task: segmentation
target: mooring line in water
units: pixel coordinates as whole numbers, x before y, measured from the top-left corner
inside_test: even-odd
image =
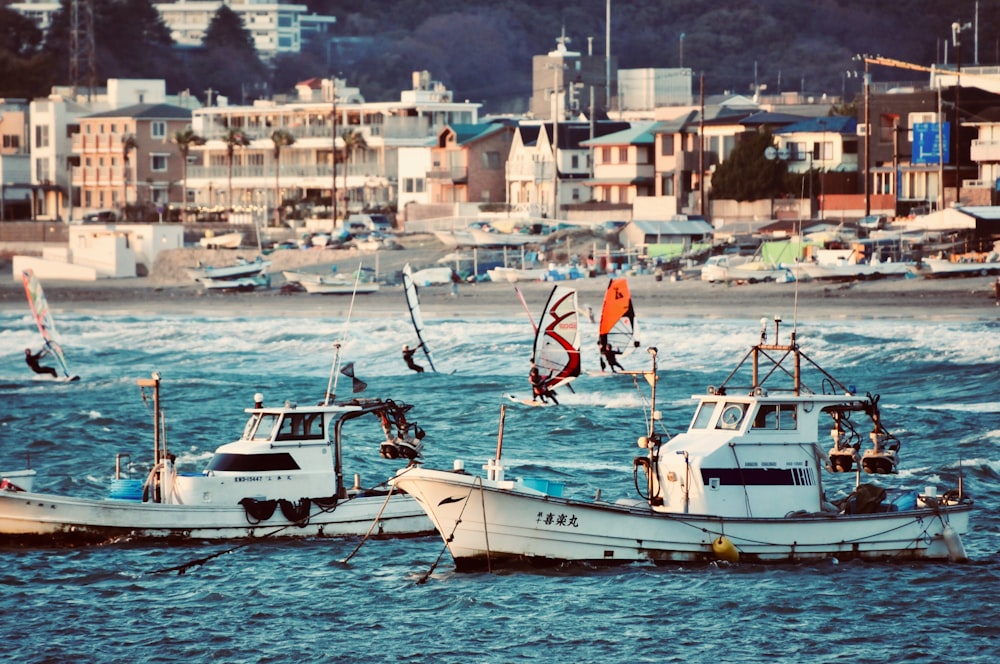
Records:
[[[385,509],[386,508],[395,487],[390,484],[390,489],[386,496],[385,500],[377,515],[370,526],[367,532],[355,548],[341,563],[345,564],[358,552],[362,545],[364,545],[369,538],[376,525],[380,520]]]
[[[417,580],[416,584],[421,585],[425,584],[435,570],[444,554],[447,550],[448,544],[453,541],[454,533],[461,522],[464,511],[468,504],[477,482],[481,487],[482,481],[482,477],[476,477],[464,501],[463,506],[451,532],[445,540],[445,544],[435,560],[429,569],[421,578]]]
[[[263,535],[247,539],[240,543],[228,549],[195,559],[179,565],[152,571],[151,574],[162,574],[177,571],[178,575],[182,575],[190,568],[203,565],[212,560],[282,532],[293,526],[302,527],[297,523],[290,523],[283,526],[277,527],[273,530]],[[332,507],[327,508],[319,505],[319,510],[316,515],[336,510],[336,504]]]

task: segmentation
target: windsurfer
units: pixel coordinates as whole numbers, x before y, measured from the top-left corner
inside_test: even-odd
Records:
[[[624,371],[624,367],[618,362],[617,357],[620,353],[612,348],[609,342],[604,342],[601,346],[600,351],[602,356],[600,361],[602,372],[606,367],[610,369],[612,373],[616,373],[616,367]]]
[[[532,387],[533,393],[532,401],[536,401],[540,398],[543,403],[547,403],[547,399],[551,399],[554,404],[558,405],[558,401],[555,392],[546,388],[546,381],[541,375],[536,365],[532,365],[529,375],[529,381]]]
[[[32,354],[31,349],[26,347],[25,352],[25,361],[30,368],[36,373],[41,374],[49,374],[53,377],[57,377],[59,372],[54,368],[40,365],[40,360],[48,354],[48,349],[44,348],[36,354]]]
[[[410,349],[408,345],[404,344],[402,348],[402,356],[408,367],[415,372],[419,373],[423,373],[424,369],[414,361],[413,357],[416,351],[416,348]]]

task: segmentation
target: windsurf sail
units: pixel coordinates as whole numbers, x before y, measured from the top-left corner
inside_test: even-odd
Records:
[[[419,344],[425,355],[431,370],[436,372],[430,350],[426,344],[423,337],[423,322],[419,306],[419,302],[417,288],[412,277],[412,271],[408,262],[403,268],[402,275],[405,298],[409,309],[412,322]]]
[[[637,339],[638,328],[627,279],[623,278],[613,278],[610,282],[604,298],[599,328],[599,342],[602,347],[607,342],[616,353],[623,356],[633,351],[640,343]]]
[[[63,351],[57,340],[56,326],[40,282],[32,270],[28,269],[22,271],[22,280],[33,317],[38,327],[47,350],[56,360],[65,378],[70,379],[71,375],[68,368]]]
[[[542,375],[547,376],[545,386],[551,390],[570,382],[581,374],[580,341],[577,296],[576,290],[557,285],[551,291],[538,324],[533,351],[532,361],[539,369]]]

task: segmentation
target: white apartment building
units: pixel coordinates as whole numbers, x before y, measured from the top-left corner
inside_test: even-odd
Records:
[[[302,25],[300,20],[308,11],[306,5],[285,3],[274,0],[179,0],[175,2],[154,4],[177,45],[187,47],[200,46],[211,21],[222,4],[228,5],[242,20],[244,27],[250,34],[257,52],[265,60],[280,54],[300,52],[302,43]]]
[[[204,210],[227,209],[259,212],[261,208],[271,209],[280,201],[308,201],[323,208],[329,204],[331,189],[336,189],[338,215],[368,207],[395,205],[398,201],[401,170],[407,178],[425,177],[427,158],[422,153],[446,124],[477,124],[481,103],[453,102],[452,93],[425,72],[414,72],[412,89],[402,91],[398,102],[364,102],[356,90],[340,80],[297,86],[301,99],[286,103],[260,99],[251,105],[206,107],[193,111],[192,129],[208,142],[192,150],[191,164],[188,169],[188,188],[194,204]],[[279,156],[280,173],[276,183],[273,134],[279,128],[292,134],[294,143],[281,149]],[[225,136],[230,129],[239,130],[250,144],[234,149],[230,165]],[[364,139],[364,148],[345,154],[344,132],[353,132]],[[335,181],[332,171],[334,144],[337,151]],[[415,163],[401,166],[401,155]],[[413,182],[414,189],[424,185]]]

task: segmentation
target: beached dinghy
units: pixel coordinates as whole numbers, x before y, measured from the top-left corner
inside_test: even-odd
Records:
[[[562,489],[520,479],[507,479],[498,442],[496,456],[485,465],[486,477],[466,473],[460,460],[450,472],[413,466],[397,473],[390,483],[415,497],[431,517],[459,569],[491,568],[505,564],[597,563],[738,561],[787,563],[825,559],[920,560],[964,560],[961,538],[968,530],[972,501],[963,494],[962,484],[946,492],[891,489],[881,483],[896,472],[900,444],[883,425],[877,396],[860,396],[810,360],[800,348],[792,331],[790,341],[779,344],[777,320],[774,341],[767,341],[766,331],[722,384],[694,397],[698,402],[688,430],[671,438],[657,429],[656,388],[657,349],[649,348],[653,370],[645,375],[652,388],[652,402],[639,445],[646,453],[634,459],[635,487],[643,498],[608,502],[562,498]],[[825,467],[829,472],[855,473],[853,492],[834,505],[824,493],[820,477]],[[832,430],[833,448],[824,453],[820,435]]]
[[[117,472],[106,499],[89,499],[32,492],[33,471],[4,473],[0,493],[0,544],[72,544],[105,542],[110,540],[181,539],[232,539],[252,537],[361,536],[413,536],[433,533],[433,527],[419,505],[411,498],[384,485],[362,489],[356,475],[353,489],[345,486],[342,458],[345,425],[359,418],[375,419],[385,436],[378,453],[384,458],[414,460],[420,452],[423,431],[406,417],[410,406],[389,400],[359,399],[344,403],[266,406],[258,393],[240,438],[219,447],[202,473],[180,474],[161,433],[163,422],[159,399],[160,377],[137,381],[144,390],[151,389],[154,408],[154,457],[145,478],[128,479],[123,454],[116,457]],[[361,433],[367,443],[372,437]]]

